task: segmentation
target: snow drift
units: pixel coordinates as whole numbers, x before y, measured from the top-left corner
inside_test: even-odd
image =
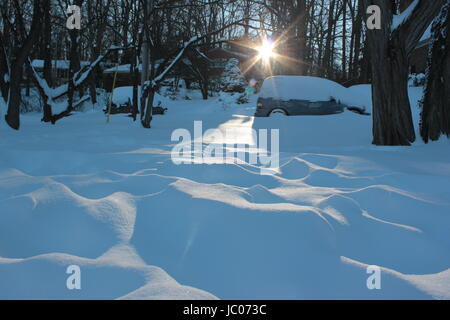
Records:
[[[155,117],[152,130],[145,130],[122,115],[114,115],[108,126],[101,111],[79,113],[53,126],[40,124],[39,115],[23,116],[23,130],[17,133],[1,125],[0,189],[0,298],[117,299],[313,299],[407,299],[450,298],[450,156],[449,142],[445,140],[426,146],[419,142],[409,147],[371,147],[371,119],[348,112],[337,115],[309,117],[253,118],[256,96],[249,105],[228,104],[225,110],[218,99],[167,102],[172,112],[163,117]],[[170,139],[172,131],[178,128],[192,130],[194,120],[203,119],[203,128],[235,129],[234,144],[251,139],[251,129],[280,129],[280,167],[277,175],[261,176],[258,167],[245,163],[208,165],[173,165],[170,152],[174,144]],[[75,264],[82,269],[82,289],[71,291],[66,288],[66,267]],[[382,271],[382,290],[367,290],[368,265],[379,265]],[[355,99],[370,99],[368,86],[359,86],[345,90]],[[419,88],[410,88],[413,104],[421,97]],[[418,110],[415,106],[413,115],[417,120]]]

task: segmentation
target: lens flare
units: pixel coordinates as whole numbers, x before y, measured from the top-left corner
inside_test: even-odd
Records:
[[[273,57],[274,53],[273,51],[274,49],[274,43],[268,40],[264,40],[262,44],[258,49],[259,53],[259,58],[267,61],[268,60],[272,57]]]

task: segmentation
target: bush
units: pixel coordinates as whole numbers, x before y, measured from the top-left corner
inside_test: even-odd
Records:
[[[224,92],[236,92],[243,93],[245,90],[246,85],[247,87],[247,82],[245,78],[241,73],[241,71],[238,67],[239,63],[238,59],[231,58],[228,62],[220,78],[219,82],[220,90]]]

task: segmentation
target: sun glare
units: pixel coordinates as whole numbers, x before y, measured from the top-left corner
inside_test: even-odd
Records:
[[[272,42],[268,40],[264,40],[261,46],[258,48],[259,54],[260,59],[266,60],[266,61],[270,59],[274,55],[273,48],[274,50],[274,46]]]

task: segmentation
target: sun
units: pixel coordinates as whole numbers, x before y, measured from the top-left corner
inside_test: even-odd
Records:
[[[262,45],[258,48],[259,56],[260,59],[267,61],[274,56],[274,45],[271,41],[267,40],[263,40],[263,41]]]

